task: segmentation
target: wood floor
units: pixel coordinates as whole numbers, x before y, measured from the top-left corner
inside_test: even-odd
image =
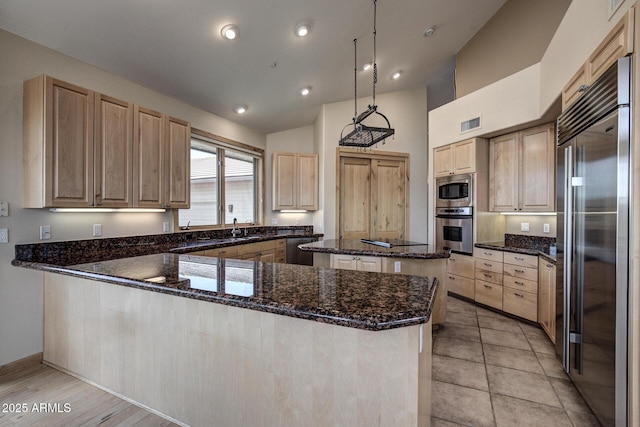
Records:
[[[177,425],[157,415],[53,368],[41,364],[0,380],[0,426],[111,426],[134,426],[138,427],[177,426]]]

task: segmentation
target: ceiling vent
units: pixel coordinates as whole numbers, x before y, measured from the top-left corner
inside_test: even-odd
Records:
[[[460,133],[463,133],[471,131],[477,129],[481,127],[481,117],[480,116],[461,122]]]

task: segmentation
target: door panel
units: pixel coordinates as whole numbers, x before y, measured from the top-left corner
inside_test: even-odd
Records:
[[[371,208],[371,197],[370,193],[371,181],[371,161],[367,159],[343,157],[340,160],[340,212],[339,216],[340,220],[340,238],[351,239],[370,238]]]
[[[392,160],[372,160],[371,165],[371,184],[372,204],[374,211],[372,217],[373,221],[372,225],[373,231],[372,239],[387,239],[404,238],[405,222],[406,191],[405,186],[405,162]]]

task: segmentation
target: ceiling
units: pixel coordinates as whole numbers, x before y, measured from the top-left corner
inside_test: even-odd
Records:
[[[361,65],[373,58],[373,0],[11,0],[0,0],[0,28],[111,72],[142,85],[265,134],[310,125],[324,104],[354,99],[354,38],[358,39],[357,64]],[[379,0],[377,4],[377,53],[378,75],[377,93],[422,87],[451,64],[454,56],[503,4],[506,0]],[[372,96],[372,73],[361,71],[358,78],[358,96]],[[238,24],[240,35],[233,41],[224,40],[220,35],[221,26],[229,23]],[[293,34],[295,26],[303,21],[311,24],[311,32],[304,39]],[[249,110],[243,115],[235,114],[234,106],[245,103]],[[424,37],[423,33],[431,25],[437,29],[431,37]],[[306,85],[313,90],[304,98],[298,91]],[[390,76],[395,70],[403,70],[400,79],[392,80]]]

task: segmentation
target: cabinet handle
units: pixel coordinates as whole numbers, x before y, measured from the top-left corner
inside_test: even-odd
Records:
[[[515,296],[517,297],[524,298],[524,295],[518,293],[514,293]]]
[[[492,275],[490,274],[484,273],[482,274],[486,277],[492,277]]]
[[[450,281],[451,280],[455,280],[455,277],[451,276],[449,276]]]
[[[489,256],[493,256],[493,254],[489,252],[485,252],[487,251],[483,252],[483,254]]]
[[[492,264],[488,263],[485,262],[484,265],[488,267],[492,267]]]
[[[352,256],[352,261],[354,261],[358,259],[354,256],[353,258]]]
[[[518,269],[513,270],[517,273],[521,273],[520,274],[524,273],[524,270]]]
[[[550,264],[545,265],[549,268],[552,268],[554,266]]]
[[[514,283],[521,286],[524,286],[524,283],[523,282],[515,281]]]
[[[524,258],[522,257],[515,256],[515,258],[514,256],[515,260],[522,261],[524,261]]]
[[[227,252],[226,250],[223,250],[218,252],[221,254],[223,254]]]
[[[449,258],[449,261],[454,262],[455,262],[455,259],[453,258]]]
[[[484,284],[486,285],[483,285],[484,287],[488,289],[492,289],[492,287],[488,285]]]

